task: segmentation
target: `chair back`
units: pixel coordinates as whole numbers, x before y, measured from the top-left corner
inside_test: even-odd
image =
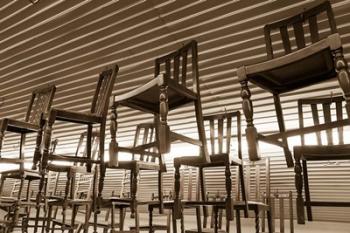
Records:
[[[46,113],[50,110],[53,99],[56,89],[55,85],[50,85],[43,88],[39,88],[33,91],[32,94],[28,107],[27,112],[25,118],[25,122],[28,122],[36,125],[40,125],[40,122],[42,118],[42,114]]]
[[[241,136],[241,115],[239,111],[231,112],[221,114],[213,115],[208,115],[203,117],[206,130],[206,132],[210,131],[210,143],[208,148],[211,155],[215,155],[219,154],[228,153],[229,154],[231,150],[231,143],[234,131],[236,131],[237,139],[237,146],[238,158],[242,160]],[[234,122],[236,122],[236,127],[232,127]]]
[[[88,174],[78,174],[77,183],[75,187],[73,199],[86,199],[90,200],[91,197],[93,180],[94,175],[90,173],[86,173]]]
[[[87,133],[85,130],[80,136],[77,148],[75,153],[75,157],[78,158],[84,158],[88,159],[87,150],[87,141],[86,143],[87,137]],[[91,141],[92,146],[91,151],[91,159],[93,160],[97,160],[99,144],[100,140],[100,132],[96,131],[93,131],[91,137]],[[83,166],[84,162],[82,161],[78,164],[81,166]],[[74,165],[77,165],[77,162],[74,162]],[[84,143],[85,141],[85,145],[84,147]]]
[[[337,121],[343,120],[343,104],[345,104],[344,98],[341,96],[335,96],[337,97],[324,98],[306,99],[302,99],[298,100],[299,127],[303,128],[311,125],[316,126],[322,123],[329,123],[334,122],[331,117]],[[340,124],[335,133],[332,128],[326,130],[326,140],[322,138],[322,132],[318,131],[316,133],[317,145],[332,145],[335,143],[334,136],[338,139],[338,144],[344,144],[344,130]],[[301,144],[305,146],[305,136],[303,133],[301,136]]]
[[[244,176],[246,189],[248,200],[263,201],[264,196],[269,197],[271,192],[270,189],[270,158],[266,158],[259,161],[255,161],[253,162],[244,160]],[[236,198],[238,202],[241,199],[239,190],[240,184],[239,177],[237,177],[236,186]]]
[[[134,140],[133,148],[138,148],[136,147],[142,146],[153,143],[156,141],[155,125],[154,123],[142,123],[137,125]],[[136,154],[132,154],[132,160],[137,160],[147,162],[159,163],[160,166],[162,171],[165,171],[166,168],[165,163],[163,157],[154,146],[152,148],[144,150],[144,154],[142,151],[143,151],[141,148],[141,152]]]
[[[329,1],[325,1],[311,8],[307,9],[302,12],[288,18],[269,24],[265,25],[264,30],[267,54],[269,60],[274,58],[274,50],[272,44],[272,38],[276,36],[272,35],[272,31],[279,31],[279,34],[277,36],[281,38],[283,44],[284,54],[288,54],[292,52],[293,48],[295,47],[296,50],[304,48],[306,46],[308,38],[305,37],[306,33],[304,32],[304,28],[310,31],[311,43],[315,43],[321,39],[320,34],[321,30],[318,28],[322,28],[322,34],[324,34],[324,30],[325,26],[324,24],[329,23],[327,28],[331,32],[327,35],[336,33],[337,31],[335,20],[331,5]],[[326,20],[324,20],[323,14],[326,14]],[[292,42],[296,44],[296,46],[292,45]],[[275,51],[279,50],[276,47]]]
[[[176,51],[166,55],[162,57],[157,58],[155,61],[155,78],[159,75],[162,70],[166,77],[173,80],[180,85],[188,89],[192,89],[192,91],[198,95],[200,95],[199,84],[198,58],[197,43],[194,39]],[[188,82],[187,76],[190,76],[192,79],[192,88],[188,87],[187,80]],[[191,72],[188,70],[191,69]]]
[[[120,68],[116,65],[112,66],[114,67],[109,67],[100,73],[97,85],[94,96],[93,97],[91,109],[91,113],[96,114],[96,115],[106,117],[108,109],[109,104],[109,100],[113,89],[117,73],[119,69]]]

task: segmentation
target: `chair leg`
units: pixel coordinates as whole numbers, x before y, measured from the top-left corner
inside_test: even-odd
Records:
[[[237,209],[236,212],[236,231],[237,233],[241,233],[242,232],[241,227],[240,214],[240,210]]]
[[[333,52],[337,74],[339,84],[343,92],[346,103],[346,108],[348,117],[350,117],[350,84],[349,86],[350,80],[350,75],[348,69],[347,61],[344,59],[343,50],[342,48],[341,48],[334,51]]]
[[[311,201],[309,186],[308,177],[307,165],[307,161],[304,159],[303,161],[302,159],[303,172],[304,184],[305,198],[305,202],[307,214],[308,221],[312,221],[313,220],[312,216]]]
[[[137,192],[138,181],[137,179],[139,171],[138,168],[136,168],[131,171],[131,178],[130,176],[131,182],[131,216],[132,218],[136,216],[135,215],[137,207],[137,202],[136,198]]]
[[[233,207],[232,194],[231,196],[232,189],[232,185],[231,174],[230,165],[228,164],[226,164],[225,169],[225,180],[226,196],[226,211],[227,219],[229,220],[233,220],[233,215],[232,211]]]
[[[170,130],[168,124],[167,126],[168,108],[168,97],[167,88],[169,88],[165,85],[160,86],[160,92],[159,101],[160,105],[159,108],[159,112],[160,120],[158,126],[158,134],[159,136],[157,137],[159,141],[159,152],[162,153],[168,153],[170,150]]]
[[[219,225],[218,220],[218,207],[214,206],[213,205],[214,217],[214,233],[218,233],[218,228],[219,230],[218,223]]]
[[[177,220],[175,219],[180,219],[182,215],[182,210],[180,196],[180,166],[182,165],[175,163],[174,165],[175,169],[174,180],[175,193],[174,204],[174,208],[173,212],[174,212],[175,221]]]
[[[206,195],[205,178],[204,174],[204,170],[201,166],[199,169],[200,182],[201,196],[202,200],[207,200]],[[203,206],[203,228],[206,228],[207,226],[209,213],[208,215],[208,208],[207,206]]]
[[[51,222],[51,218],[52,210],[53,206],[51,205],[50,205],[48,210],[48,214],[45,220],[45,217],[43,221],[47,222],[46,225],[46,233],[49,233]]]
[[[149,214],[149,233],[153,233],[153,207],[149,206],[149,210],[148,208]]]
[[[257,208],[254,209],[255,217],[255,232],[258,233],[260,232],[260,228],[259,213],[259,209]]]
[[[268,210],[266,214],[267,214],[268,227],[268,231],[269,233],[273,233],[274,231],[273,232],[272,220],[273,222],[271,210]]]
[[[295,149],[294,151],[295,165],[294,169],[295,173],[295,185],[297,193],[296,205],[297,209],[297,219],[298,224],[305,224],[304,207],[304,203],[302,195],[303,182],[302,173],[302,169],[300,161],[301,157],[300,151],[299,151]]]
[[[200,207],[196,207],[196,215],[197,229],[198,233],[201,233],[202,231],[201,216]]]
[[[172,223],[173,233],[177,233],[177,224],[176,220],[175,213],[174,209],[171,210]]]
[[[241,188],[241,190],[242,198],[245,203],[244,213],[244,217],[247,218],[248,216],[249,211],[248,210],[248,202],[247,204],[248,199],[246,189],[245,183],[244,174],[243,166],[241,165],[239,165],[239,170],[238,168],[240,182]]]

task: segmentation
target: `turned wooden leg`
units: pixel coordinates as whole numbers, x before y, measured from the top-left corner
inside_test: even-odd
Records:
[[[199,169],[199,180],[200,184],[201,196],[202,201],[208,200],[206,195],[207,195],[205,183],[204,169],[201,166]],[[204,205],[203,206],[203,228],[206,228],[208,223],[208,215],[209,217],[208,211],[208,207]]]
[[[255,217],[255,232],[258,233],[260,232],[260,228],[259,215],[259,210],[257,207],[254,209]]]
[[[180,219],[182,215],[182,207],[180,197],[180,167],[181,165],[175,162],[174,161],[175,173],[175,179],[174,177],[175,183],[174,185],[175,189],[174,206],[174,215],[175,219]]]
[[[170,130],[168,124],[167,126],[168,106],[168,99],[167,86],[163,84],[160,88],[160,97],[159,95],[160,107],[159,111],[160,117],[160,121],[158,127],[159,137],[158,135],[159,145],[159,152],[162,153],[168,153],[170,150]]]
[[[241,90],[242,106],[245,117],[247,123],[246,134],[248,149],[249,158],[251,161],[255,161],[260,159],[260,155],[258,143],[258,138],[257,131],[254,125],[253,120],[253,107],[251,99],[251,93],[248,86],[248,82],[245,80],[241,81],[240,82],[241,86]]]
[[[138,207],[137,206],[137,199],[136,201],[137,195],[138,177],[139,172],[138,168],[136,168],[131,171],[131,178],[130,176],[131,182],[131,207],[130,205],[131,210],[131,214],[135,216],[133,217],[137,217],[137,211],[136,211]]]
[[[232,189],[232,185],[231,174],[230,165],[228,164],[226,164],[225,169],[225,177],[226,183],[225,181],[226,193],[226,217],[227,221],[229,221],[233,220],[233,212],[232,214],[233,209],[233,205],[232,194],[231,195]]]
[[[338,50],[333,51],[334,55],[335,65],[337,73],[338,79],[339,84],[343,92],[346,103],[346,108],[348,116],[349,118],[350,116],[350,74],[348,70],[348,66],[346,60],[344,59],[343,52],[342,48],[336,49]]]
[[[32,169],[35,170],[37,169],[37,166],[39,162],[41,159],[41,151],[40,153],[43,133],[43,129],[45,124],[45,121],[43,120],[41,120],[39,129],[37,133],[36,142],[34,153],[34,155]]]
[[[111,143],[110,141],[109,148],[109,162],[110,166],[118,166],[118,144],[116,139],[117,137],[117,129],[118,125],[117,118],[117,105],[116,104],[112,106],[111,112],[110,123],[111,121],[110,127]]]
[[[295,165],[294,172],[295,170],[295,185],[297,193],[296,205],[297,209],[297,219],[298,224],[305,224],[304,207],[304,203],[302,195],[303,182],[302,173],[302,169],[300,161],[300,155],[299,151],[295,149],[294,151]]]

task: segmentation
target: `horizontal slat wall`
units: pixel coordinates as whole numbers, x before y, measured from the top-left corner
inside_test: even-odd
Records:
[[[240,109],[240,87],[237,81],[236,68],[244,64],[252,64],[266,59],[265,47],[262,28],[264,24],[295,13],[306,7],[313,5],[317,1],[282,1],[184,0],[89,0],[64,1],[60,0],[41,0],[35,5],[25,0],[18,1],[2,0],[0,6],[0,117],[12,117],[18,119],[23,119],[31,90],[38,86],[53,83],[57,85],[54,107],[87,112],[95,88],[97,74],[106,64],[117,63],[120,68],[113,94],[125,93],[153,78],[153,62],[155,58],[176,49],[189,40],[195,39],[199,42],[200,82],[204,114]],[[324,169],[323,165],[317,164],[312,167],[316,174],[310,178],[311,188],[315,188],[315,198],[336,195],[334,187],[325,186],[327,179],[337,180],[339,190],[349,190],[347,183],[350,166],[346,162],[333,169],[329,165],[326,173],[317,172],[318,168]],[[340,92],[336,81],[331,81],[284,95],[282,101],[285,110],[287,127],[294,127],[297,118],[295,99],[301,96],[323,96]],[[277,130],[275,114],[272,110],[272,98],[269,94],[256,87],[252,86],[256,125],[259,131],[271,132]],[[272,189],[285,190],[294,190],[293,169],[287,169],[282,158],[282,151],[274,147],[262,145],[262,155],[273,156],[272,165]],[[338,28],[342,38],[346,58],[350,60],[350,1],[344,0],[332,0]],[[118,141],[122,144],[130,144],[135,124],[151,120],[148,116],[126,108],[120,108],[118,131]],[[79,125],[55,123],[54,137],[60,138],[58,150],[69,150],[74,151],[78,138],[77,134],[85,130]],[[195,134],[193,106],[188,106],[170,113],[169,122],[174,130],[190,135]],[[349,209],[315,208],[315,219],[320,219],[348,221]],[[148,184],[155,188],[156,180],[154,174],[144,174],[145,186],[140,185],[140,195],[145,197],[149,192]],[[122,172],[110,171],[106,180],[106,192],[116,187],[115,180],[120,180]],[[17,144],[14,136],[9,134],[6,139],[3,151],[10,155]],[[208,171],[208,183],[221,183],[215,171]],[[172,168],[164,181],[166,189],[170,190],[172,186]],[[31,157],[34,141],[32,136],[28,139],[26,155]],[[340,198],[345,198],[348,194],[337,192]],[[167,159],[171,168],[172,154]],[[110,138],[107,132],[106,149]],[[282,44],[276,44],[277,48],[282,48]],[[243,156],[247,156],[246,147]]]

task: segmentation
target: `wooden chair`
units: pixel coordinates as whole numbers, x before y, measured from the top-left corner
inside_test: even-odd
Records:
[[[349,74],[347,63],[344,58],[340,36],[337,31],[333,12],[329,1],[324,1],[291,17],[266,25],[264,30],[268,60],[260,63],[247,66],[240,67],[237,71],[238,78],[241,85],[241,96],[243,100],[242,104],[247,124],[246,134],[248,145],[250,159],[254,161],[260,159],[260,154],[258,144],[259,140],[279,146],[283,148],[288,167],[293,167],[293,162],[292,155],[287,142],[287,137],[298,135],[301,131],[286,131],[285,127],[280,99],[281,94],[311,85],[336,77],[338,77],[339,84],[345,96],[347,113],[350,114],[350,84]],[[248,81],[272,93],[280,132],[269,135],[258,134],[253,121],[253,107],[251,99],[251,93],[248,86]],[[277,52],[280,48],[273,48],[273,45],[280,43],[271,43],[276,37],[273,31],[280,31],[278,35],[282,40],[284,54],[278,58]],[[308,28],[310,34],[304,32],[304,28]],[[294,32],[295,39],[289,35]],[[292,46],[295,42],[296,46]]]
[[[111,95],[114,85],[117,73],[119,69],[117,65],[110,66],[100,73],[94,95],[92,99],[90,112],[87,113],[63,110],[54,108],[50,110],[44,134],[42,168],[43,170],[39,187],[38,198],[38,206],[40,201],[44,199],[42,193],[43,188],[45,185],[45,177],[49,159],[50,160],[83,163],[86,165],[86,171],[91,172],[92,164],[95,163],[100,163],[103,171],[104,161],[104,149],[105,127],[110,95]],[[56,121],[61,121],[82,124],[87,126],[87,136],[86,157],[73,156],[67,155],[57,155],[48,153],[50,152],[51,135],[53,130],[53,126]],[[92,147],[92,133],[93,125],[99,125],[99,138],[100,138],[98,151],[99,155],[97,160],[93,162],[91,149]]]
[[[169,152],[171,142],[179,140],[199,146],[202,151],[199,158],[202,162],[206,162],[210,161],[208,155],[206,144],[202,113],[199,79],[197,41],[191,41],[176,51],[168,54],[155,60],[155,78],[144,85],[126,93],[114,97],[114,103],[112,107],[111,126],[110,162],[118,164],[118,145],[116,140],[117,122],[117,106],[123,105],[155,115],[156,133],[156,142],[158,149],[161,154]],[[168,111],[175,109],[189,103],[194,103],[195,109],[195,114],[198,132],[199,140],[193,139],[183,135],[170,131],[167,121]],[[160,72],[164,72],[162,76]],[[156,144],[151,144],[150,147]]]
[[[118,146],[118,151],[130,153],[131,155],[131,160],[123,161],[119,161],[117,165],[108,163],[105,165],[109,169],[122,169],[130,171],[130,198],[121,196],[122,197],[113,197],[105,199],[106,200],[101,199],[101,202],[107,202],[107,205],[113,203],[117,208],[119,202],[121,206],[128,206],[131,210],[131,214],[135,219],[135,231],[139,232],[139,224],[138,205],[141,204],[143,205],[149,202],[141,202],[137,199],[138,179],[140,171],[145,170],[152,170],[158,172],[158,197],[160,197],[160,202],[162,202],[162,173],[166,172],[166,168],[163,156],[159,152],[157,148],[146,149],[152,144],[156,142],[155,123],[144,123],[136,126],[135,136],[133,145],[131,148]]]
[[[246,195],[244,185],[242,161],[241,138],[241,124],[240,111],[228,113],[204,116],[204,122],[208,123],[204,125],[209,128],[210,136],[210,146],[211,150],[210,157],[210,162],[204,162],[197,156],[175,157],[174,161],[175,171],[175,202],[179,202],[179,173],[181,165],[193,166],[199,168],[200,180],[200,188],[202,195],[202,200],[208,199],[205,197],[206,191],[204,176],[204,168],[215,167],[225,167],[225,184],[226,192],[225,205],[227,222],[234,219],[232,214],[234,203],[232,197],[232,193],[231,166],[237,166],[239,170],[238,176],[241,180],[240,181],[243,200],[246,201]],[[211,202],[207,201],[198,201],[197,203],[191,202],[186,202],[182,205],[194,206],[199,205],[207,206],[205,205],[222,205],[215,201]],[[235,158],[232,153],[231,140],[233,136],[232,132],[237,132],[237,155]],[[206,209],[204,209],[204,222],[203,226],[206,227],[207,216]],[[234,120],[236,123],[236,128],[232,128]],[[248,210],[248,206],[246,206],[246,214]]]
[[[77,180],[75,187],[74,187],[75,181],[71,183],[71,188],[74,188],[73,195],[69,198],[53,200],[49,203],[49,209],[47,231],[48,232],[49,227],[51,219],[52,219],[52,224],[51,233],[58,229],[62,231],[67,230],[70,232],[75,232],[73,231],[80,232],[83,228],[85,233],[87,230],[87,226],[86,226],[90,216],[89,212],[91,208],[92,200],[91,201],[92,193],[92,188],[94,174],[88,173],[78,174],[78,177],[69,177]],[[53,219],[51,218],[52,208],[55,206],[62,206],[62,219],[57,219],[56,217]],[[83,212],[85,221],[84,222],[78,221],[76,219],[79,213],[79,208],[85,205],[85,211]],[[71,215],[71,219],[67,221],[66,216],[66,207],[71,207],[72,211]],[[56,228],[57,224],[61,228]]]
[[[349,125],[349,119],[343,119],[343,97],[339,96],[338,97],[307,99],[302,99],[298,100],[299,123],[300,129],[308,129],[310,124],[318,127],[319,131],[316,133],[317,145],[307,145],[305,138],[308,132],[304,130],[301,136],[301,146],[294,147],[295,171],[295,183],[297,191],[297,214],[299,223],[304,223],[304,206],[306,206],[308,220],[312,222],[312,211],[311,206],[325,206],[346,207],[350,207],[350,202],[339,202],[332,200],[322,202],[316,201],[311,201],[308,177],[307,161],[344,160],[350,159],[350,145],[344,143],[344,125]],[[322,138],[321,130],[326,130],[326,138]],[[303,183],[304,183],[305,195],[305,203],[302,194]],[[310,111],[312,116],[312,121],[307,122],[310,118]]]
[[[50,193],[49,189],[46,188],[45,198],[45,202],[49,211],[46,216],[47,220],[42,226],[48,233],[51,228],[53,233],[56,228],[54,227],[57,225],[61,226],[62,231],[67,230],[71,232],[75,229],[80,231],[84,225],[84,230],[87,231],[87,225],[83,223],[76,221],[76,217],[80,206],[85,206],[85,223],[87,223],[90,216],[90,212],[92,203],[92,191],[93,177],[96,172],[94,168],[92,172],[88,172],[86,166],[88,162],[83,159],[87,158],[88,146],[88,132],[83,132],[80,136],[74,156],[58,154],[53,150],[50,154],[49,158],[50,163],[46,167],[46,172],[55,172],[59,174],[66,174],[66,182],[63,195],[58,195],[56,191]],[[91,133],[91,160],[96,162],[100,141],[100,132],[95,131]],[[55,162],[64,160],[64,158],[74,158],[74,160],[66,165],[59,164],[55,164]],[[70,221],[66,219],[66,212],[69,207],[72,209],[72,213]],[[58,208],[62,208],[62,220],[57,220],[56,217]],[[51,227],[52,212],[55,207],[56,209],[53,222]],[[48,182],[46,186],[50,185]]]
[[[270,198],[264,198],[264,196],[271,197],[270,192],[270,158],[266,158],[263,160],[253,162],[249,161],[244,161],[244,168],[245,172],[244,174],[246,182],[246,191],[248,199],[247,204],[249,210],[254,212],[255,224],[255,232],[258,233],[265,230],[265,218],[267,215],[268,231],[269,233],[273,233],[273,222],[272,215],[273,217],[272,209],[270,204],[271,200]],[[242,199],[239,194],[239,180],[237,180],[236,185],[236,192],[237,204],[233,205],[236,212],[236,223],[237,233],[242,232],[241,227],[240,216],[240,212],[245,209],[244,202],[238,200]],[[264,216],[261,219],[264,221],[260,225],[260,214]],[[264,169],[265,173],[265,177],[262,178],[261,174]],[[251,185],[251,179],[255,180],[254,184]],[[253,191],[250,187],[253,186]],[[253,173],[254,177],[252,178]]]
[[[289,223],[289,231],[290,233],[294,233],[294,219],[293,208],[294,210],[293,203],[293,196],[292,191],[286,192],[281,192],[277,190],[277,191],[271,193],[270,196],[266,196],[265,192],[263,196],[265,203],[269,203],[271,211],[272,225],[272,232],[275,232],[275,223],[277,218],[279,219],[279,233],[284,233],[285,231],[285,210],[286,202],[287,200],[288,209],[289,217],[288,215]],[[265,232],[265,211],[262,216],[262,232]],[[279,208],[279,214],[277,217],[276,213],[276,207],[275,203],[278,202]]]
[[[28,201],[30,197],[29,192],[32,181],[40,179],[40,174],[36,169],[36,165],[41,158],[40,147],[42,139],[42,133],[45,120],[44,116],[50,109],[56,89],[54,85],[50,85],[34,90],[32,93],[25,118],[23,121],[7,118],[0,119],[0,163],[16,164],[19,165],[19,169],[6,171],[1,173],[0,195],[2,195],[3,188],[5,180],[9,178],[20,180],[20,187],[16,196],[16,197],[5,200],[3,199],[1,202],[8,206],[10,200],[14,205],[9,230],[10,232],[17,225],[20,209],[27,203],[20,197],[24,194],[23,189],[26,181],[28,180],[26,200]],[[5,138],[5,132],[20,133],[19,151],[18,158],[8,158],[1,156],[3,142]],[[24,169],[25,158],[24,151],[26,137],[28,133],[37,133],[33,161],[33,169]]]
[[[165,231],[170,232],[170,223],[172,223],[172,232],[177,233],[177,225],[175,216],[174,205],[174,188],[169,193],[168,197],[163,196],[164,200],[163,203],[155,202],[151,202],[148,204],[149,218],[149,224],[146,229],[150,232],[161,231]],[[195,187],[197,195],[195,197],[198,201],[200,196],[199,193],[199,178],[198,171],[194,177],[192,167],[188,167],[185,169],[181,169],[180,188],[180,195],[181,199],[185,199],[185,200],[189,201],[193,200],[193,187]],[[153,223],[154,216],[153,211],[155,209],[160,209],[161,207],[170,212],[167,215],[167,220],[166,224]],[[184,219],[182,215],[181,220],[181,232],[185,232],[184,225]],[[185,175],[187,178],[187,188],[185,192]],[[199,208],[196,208],[197,213],[199,210]],[[185,171],[185,170],[187,170],[187,175]],[[188,195],[185,197],[185,193]],[[199,223],[201,225],[199,220],[197,224]]]

